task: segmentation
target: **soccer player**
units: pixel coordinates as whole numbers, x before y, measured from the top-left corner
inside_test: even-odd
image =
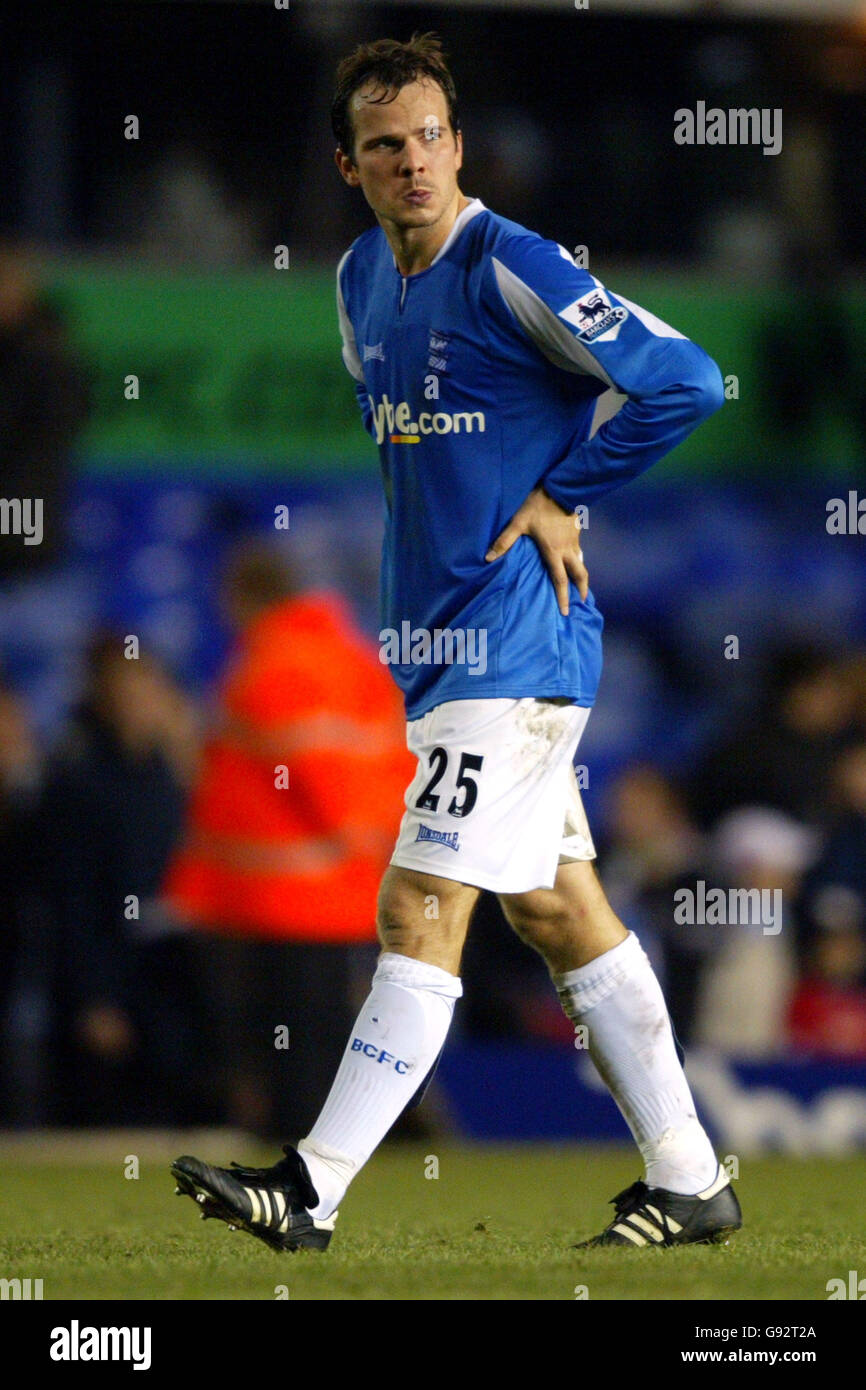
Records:
[[[454,84],[435,35],[415,36],[408,44],[385,40],[360,46],[339,65],[332,113],[337,167],[348,186],[361,189],[379,224],[356,239],[337,267],[337,299],[345,365],[354,379],[365,426],[379,447],[387,514],[381,578],[383,652],[405,697],[409,746],[419,759],[395,851],[380,888],[378,921],[383,954],[324,1107],[311,1132],[270,1169],[216,1168],[188,1156],[172,1165],[179,1191],[195,1196],[203,1210],[284,1249],[326,1248],[347,1186],[433,1072],[459,996],[461,951],[480,889],[496,892],[510,925],[545,958],[566,1016],[586,1029],[588,1050],[635,1137],[646,1174],[614,1199],[615,1216],[589,1244],[648,1246],[723,1240],[742,1223],[737,1199],[696,1114],[660,988],[638,939],[614,915],[600,885],[572,762],[600,679],[602,620],[588,586],[575,513],[659,460],[724,401],[720,370],[702,350],[652,314],[606,289],[560,246],[492,212],[458,187],[463,151]]]

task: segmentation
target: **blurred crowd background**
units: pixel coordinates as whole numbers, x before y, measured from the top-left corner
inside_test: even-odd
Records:
[[[680,1041],[734,1057],[866,1060],[866,567],[857,510],[866,428],[864,277],[866,183],[856,176],[866,119],[866,25],[827,13],[803,20],[690,6],[688,18],[633,6],[347,5],[295,0],[287,12],[259,3],[12,7],[0,21],[0,115],[7,172],[0,216],[0,490],[4,499],[43,498],[43,540],[30,545],[6,523],[0,544],[0,1125],[222,1122],[293,1138],[314,1118],[376,956],[370,908],[409,779],[400,714],[376,658],[378,549],[383,515],[375,464],[340,357],[332,290],[335,262],[371,216],[334,171],[328,113],[334,67],[358,40],[433,28],[445,38],[460,95],[466,145],[463,191],[569,247],[587,246],[591,271],[700,341],[735,384],[722,414],[653,473],[593,509],[583,541],[594,592],[607,621],[605,677],[578,757],[608,895],[655,960]],[[574,1040],[539,961],[508,932],[494,898],[484,894],[470,933],[456,1036],[568,1049]],[[696,104],[781,108],[783,153],[674,145],[673,111]],[[782,929],[676,923],[674,894],[699,885],[782,890]],[[844,499],[849,533],[827,530],[828,503]],[[288,248],[290,269],[274,270],[275,247]]]

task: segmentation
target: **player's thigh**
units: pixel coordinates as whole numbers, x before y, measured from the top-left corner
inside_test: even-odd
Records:
[[[450,879],[392,865],[386,871],[380,887],[377,916],[379,938],[385,950],[392,951],[436,965],[453,973],[457,973],[470,918],[479,896],[479,889]]]

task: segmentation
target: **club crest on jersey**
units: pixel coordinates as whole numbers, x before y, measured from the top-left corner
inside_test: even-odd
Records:
[[[435,329],[431,329],[429,337],[428,352],[428,366],[437,371],[442,372],[447,372],[447,350],[450,342],[446,335]]]
[[[612,340],[616,337],[623,322],[628,316],[627,310],[621,306],[612,306],[603,289],[595,289],[579,300],[575,301],[560,313],[560,317],[577,327],[579,338],[586,342],[593,342],[601,338]]]
[[[383,344],[381,341],[374,345],[363,344],[363,362],[370,360],[378,360],[384,362],[385,358]]]

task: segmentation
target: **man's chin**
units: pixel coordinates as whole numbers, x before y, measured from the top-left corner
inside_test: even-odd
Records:
[[[443,209],[441,202],[437,200],[421,206],[416,206],[406,203],[401,203],[393,214],[393,219],[396,225],[404,227],[421,227],[434,224],[441,217]]]

